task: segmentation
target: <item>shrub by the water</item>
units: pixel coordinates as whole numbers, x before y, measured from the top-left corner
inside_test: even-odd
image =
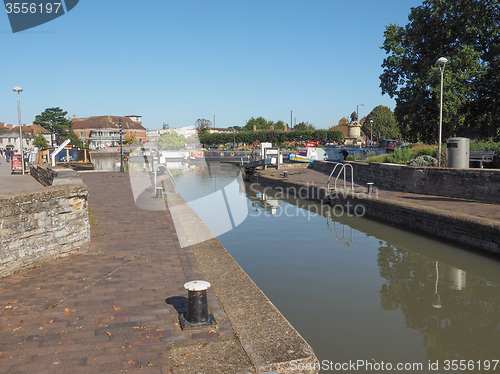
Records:
[[[396,149],[393,153],[388,155],[387,160],[387,162],[392,163],[400,164],[404,164],[408,163],[413,156],[413,153],[411,149],[407,148],[403,148],[399,149]]]
[[[382,155],[374,156],[370,157],[365,160],[367,162],[374,162],[385,163],[387,160],[388,154],[380,154]]]
[[[422,155],[417,157],[410,161],[409,165],[411,166],[420,167],[433,167],[437,166],[437,159],[431,156],[426,155]]]

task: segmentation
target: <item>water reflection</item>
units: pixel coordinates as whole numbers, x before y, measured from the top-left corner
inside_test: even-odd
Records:
[[[330,214],[327,214],[326,220],[328,229],[329,229],[331,236],[336,240],[340,242],[341,242],[342,246],[348,246],[350,247],[353,241],[353,228],[344,224],[341,224],[331,218]],[[350,238],[347,242],[346,240],[346,227],[348,228],[347,230],[350,231]],[[338,229],[337,228],[337,224],[342,227],[342,234],[340,234]],[[331,222],[333,223],[333,227],[332,229],[332,225],[329,223]]]
[[[352,360],[373,360],[397,363],[422,363],[424,369],[418,372],[443,372],[428,369],[428,361],[439,360],[441,368],[445,360],[475,360],[475,367],[465,372],[471,373],[479,372],[477,362],[481,360],[498,360],[500,336],[500,265],[498,260],[475,254],[461,248],[372,220],[337,214],[331,207],[281,195],[268,188],[246,184],[238,188],[246,194],[249,214],[241,225],[218,237],[235,259],[285,316],[313,347],[319,359],[343,363]],[[235,168],[215,164],[189,173],[180,173],[177,177],[180,192],[188,199],[209,194],[234,180]]]

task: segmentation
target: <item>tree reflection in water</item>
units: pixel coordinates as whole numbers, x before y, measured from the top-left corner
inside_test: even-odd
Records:
[[[428,357],[430,361],[457,360],[498,360],[500,351],[500,286],[471,273],[466,273],[459,269],[426,258],[421,255],[396,248],[389,244],[380,241],[377,261],[381,276],[386,280],[379,292],[382,308],[387,311],[400,310],[405,316],[407,327],[418,330],[422,333]]]

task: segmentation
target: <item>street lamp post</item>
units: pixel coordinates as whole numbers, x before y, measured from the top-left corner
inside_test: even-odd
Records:
[[[21,158],[22,172],[23,176],[25,174],[24,161],[24,155],[22,131],[21,113],[20,108],[20,96],[19,94],[24,90],[20,87],[17,86],[13,88],[13,91],[17,93],[18,114],[19,128],[20,149]]]
[[[439,65],[441,76],[440,97],[440,120],[439,125],[438,146],[438,167],[442,166],[441,165],[441,153],[442,131],[442,121],[443,99],[443,84],[444,72],[445,66],[448,61],[449,60],[444,57],[440,57],[437,61],[438,66]]]
[[[359,106],[364,106],[364,104],[358,104],[357,106],[356,115],[358,119],[357,118],[358,122],[360,120],[359,117]]]
[[[123,153],[122,134],[122,126],[121,117],[119,120],[119,128],[120,142],[119,147],[120,145],[120,172],[124,172],[124,168],[123,163],[124,162],[123,157]]]
[[[372,133],[373,120],[370,120],[370,131],[371,129],[370,134],[370,143],[373,144],[372,135],[373,131]]]

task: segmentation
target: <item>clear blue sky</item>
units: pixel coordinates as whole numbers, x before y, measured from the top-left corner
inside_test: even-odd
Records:
[[[290,122],[290,110],[297,122],[306,121],[320,128],[327,128],[354,111],[359,103],[360,117],[367,115],[377,104],[394,108],[394,100],[381,95],[379,77],[385,53],[381,48],[385,26],[391,23],[406,25],[410,8],[421,4],[422,0],[264,0],[81,0],[74,9],[53,21],[29,30],[13,34],[4,10],[0,16],[0,36],[2,51],[0,62],[0,121],[17,124],[16,94],[11,90],[15,86],[22,86],[21,105],[23,122],[29,123],[47,107],[58,107],[78,116],[142,114],[144,126],[149,129],[160,129],[164,120],[172,127],[190,126],[199,118],[216,119],[216,127],[243,126],[250,117],[262,116],[269,120]]]

